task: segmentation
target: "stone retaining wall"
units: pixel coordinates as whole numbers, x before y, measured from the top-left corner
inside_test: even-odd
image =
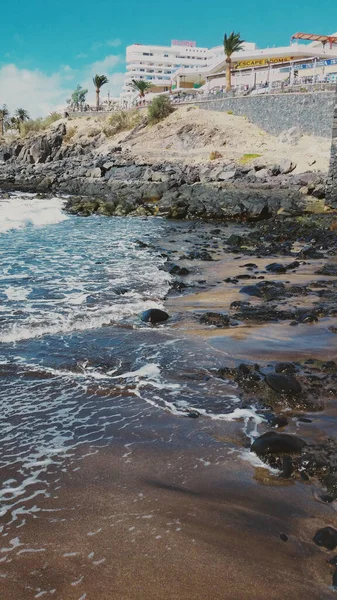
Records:
[[[337,208],[337,93],[336,93],[332,126],[332,141],[331,145],[330,166],[326,189],[326,204],[333,208]]]
[[[264,95],[251,96],[200,101],[193,102],[205,110],[214,110],[224,112],[231,111],[236,115],[246,116],[249,121],[254,123],[273,135],[277,135],[286,130],[295,126],[299,126],[303,133],[331,138],[332,123],[335,100],[335,91],[322,92]]]

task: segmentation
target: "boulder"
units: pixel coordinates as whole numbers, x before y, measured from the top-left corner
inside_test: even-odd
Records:
[[[236,170],[232,170],[228,171],[224,171],[222,172],[218,175],[218,180],[223,181],[227,181],[235,178],[236,174]]]
[[[263,168],[263,169],[256,171],[255,176],[258,180],[267,180],[270,175],[271,175],[271,171],[267,168]]]
[[[262,456],[269,454],[279,455],[282,454],[300,454],[306,443],[306,442],[297,436],[283,433],[276,433],[275,430],[262,435],[255,440],[251,446],[251,451],[256,453],[257,455]]]
[[[290,159],[285,158],[280,161],[281,162],[277,165],[280,174],[287,174],[292,172],[296,167],[297,166],[295,162],[294,164]]]
[[[284,143],[292,144],[296,144],[302,136],[302,134],[301,129],[297,126],[295,126],[282,132],[281,133],[278,138],[279,142]]]
[[[148,309],[142,313],[140,317],[143,322],[148,322],[152,324],[154,324],[164,322],[168,320],[169,316],[166,312],[159,309]]]
[[[293,375],[276,373],[267,375],[265,380],[268,386],[274,391],[281,394],[296,395],[300,394],[302,390],[301,384],[298,381]]]
[[[49,144],[46,135],[41,137],[37,138],[35,142],[31,145],[29,151],[34,163],[37,164],[41,163],[45,163],[47,158],[51,155],[51,148]]]
[[[313,539],[314,543],[320,547],[324,547],[329,550],[334,550],[337,545],[337,530],[332,527],[328,526],[317,531]]]

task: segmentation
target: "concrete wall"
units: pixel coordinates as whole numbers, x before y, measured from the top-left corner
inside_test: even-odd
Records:
[[[199,101],[194,103],[207,110],[213,110],[225,112],[230,110],[237,115],[246,116],[250,122],[254,123],[266,131],[275,135],[295,126],[299,126],[303,133],[331,138],[333,113],[335,104],[335,92],[329,91],[327,92],[299,93],[286,93],[271,95],[262,95]]]
[[[330,167],[327,181],[326,194],[326,204],[333,208],[337,208],[337,90],[336,93],[334,105],[334,110],[332,124],[332,138],[330,160]]]

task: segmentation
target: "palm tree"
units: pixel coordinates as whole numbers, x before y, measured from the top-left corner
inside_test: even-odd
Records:
[[[226,57],[226,91],[230,91],[232,86],[231,85],[231,61],[232,63],[231,57],[233,53],[241,50],[244,42],[240,37],[240,33],[234,33],[234,31],[227,36],[227,34],[224,35],[224,50]]]
[[[15,115],[19,121],[23,123],[24,122],[30,119],[30,117],[29,112],[22,108],[19,108],[15,110]]]
[[[130,85],[133,90],[139,92],[139,97],[144,98],[145,96],[145,92],[149,90],[152,86],[153,85],[149,82],[142,80],[132,80],[132,82]]]
[[[104,75],[99,75],[97,73],[93,79],[93,82],[95,86],[96,90],[96,110],[99,110],[99,101],[100,89],[104,84],[108,83],[108,78]]]
[[[9,116],[9,111],[5,103],[0,110],[1,131],[1,136],[2,134],[3,136],[6,123]]]

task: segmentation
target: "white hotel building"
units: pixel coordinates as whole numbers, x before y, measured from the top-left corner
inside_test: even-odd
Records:
[[[226,85],[225,68],[226,66],[223,45],[210,48],[197,47],[196,42],[172,40],[171,46],[161,46],[134,44],[126,48],[126,71],[123,88],[120,98],[122,106],[130,106],[138,94],[129,86],[133,79],[147,81],[153,85],[150,94],[167,92],[171,89],[179,90],[203,87],[205,91],[222,88]],[[315,41],[323,36],[311,36],[317,39],[309,43],[300,43],[296,37],[308,34],[295,34],[288,46],[258,49],[255,43],[245,42],[241,51],[233,54],[232,59],[233,72],[232,81],[233,87],[238,87],[258,85],[264,82],[270,83],[285,80],[293,75],[325,79],[328,75],[330,81],[337,81],[337,34],[334,34],[333,43]]]
[[[126,72],[124,80],[123,91],[120,98],[128,103],[133,100],[136,95],[130,86],[133,79],[138,80],[145,80],[153,85],[152,93],[167,91],[171,88],[173,76],[178,69],[203,71],[205,69],[210,68],[217,63],[223,58],[223,46],[219,46],[208,49],[195,46],[197,42],[173,40],[170,46],[162,46],[134,44],[126,48]],[[244,43],[245,50],[254,50],[256,46],[252,43]]]

